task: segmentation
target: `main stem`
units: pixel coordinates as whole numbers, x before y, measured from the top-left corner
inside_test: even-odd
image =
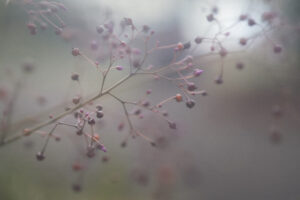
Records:
[[[114,89],[127,80],[135,74],[129,74],[129,75],[120,80],[113,85],[111,87],[104,91],[80,104],[69,110],[64,112],[50,120],[40,124],[36,126],[31,129],[25,131],[21,134],[15,136],[6,140],[1,142],[0,145],[0,147],[5,146],[5,145],[13,142],[25,136],[29,135],[38,130],[46,126],[54,123],[60,119],[68,115],[90,103],[106,95],[112,90]]]

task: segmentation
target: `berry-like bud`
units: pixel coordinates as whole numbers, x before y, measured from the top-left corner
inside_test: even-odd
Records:
[[[81,54],[80,53],[79,48],[73,48],[72,50],[72,54],[73,56],[77,56]]]
[[[184,45],[180,42],[179,42],[176,47],[177,50],[182,50],[184,47]]]
[[[88,124],[91,125],[95,125],[95,119],[92,118],[88,120]]]
[[[194,83],[190,82],[188,83],[187,84],[187,88],[189,91],[193,91],[197,89],[196,85]]]
[[[79,79],[79,74],[75,73],[73,73],[71,77],[72,80],[74,81],[78,81]]]
[[[81,129],[79,130],[75,133],[79,136],[83,135],[83,130]]]
[[[73,98],[72,101],[75,105],[79,103],[81,98],[80,96],[77,96]]]
[[[239,43],[242,45],[246,45],[247,43],[247,39],[245,38],[240,38]]]
[[[220,49],[219,53],[221,57],[225,57],[228,53],[228,52],[225,48],[221,48],[221,51]]]
[[[251,26],[255,25],[256,23],[254,19],[250,18],[249,20],[248,18],[248,25]]]
[[[125,141],[121,143],[121,147],[124,148],[127,146],[127,141],[126,143]]]
[[[136,109],[134,112],[135,115],[139,115],[141,113],[141,109]]]
[[[99,112],[100,111],[104,108],[100,105],[97,105],[96,108]]]
[[[183,49],[189,49],[191,46],[191,42],[187,42],[182,45],[184,46]]]
[[[41,161],[45,159],[45,157],[43,153],[42,152],[38,152],[36,155],[36,159],[39,161]]]
[[[223,83],[223,79],[221,77],[217,77],[219,78],[215,79],[215,83],[218,84],[222,84]]]
[[[239,16],[239,20],[242,21],[246,20],[248,17],[247,15],[243,14]]]
[[[98,119],[103,118],[104,115],[102,111],[100,110],[99,109],[96,113],[96,116]]]
[[[242,62],[238,62],[236,65],[236,68],[240,70],[242,70],[244,68],[244,64]]]
[[[97,33],[101,34],[104,30],[105,29],[101,26],[98,26],[96,27]]]
[[[95,149],[93,147],[89,146],[87,150],[87,154],[86,152],[87,157],[92,158],[95,156]]]
[[[102,157],[102,162],[105,163],[109,161],[109,157],[105,155],[105,156]]]
[[[150,142],[151,146],[156,147],[158,145],[154,142]]]
[[[79,192],[83,189],[82,188],[80,184],[73,184],[72,186],[72,190],[75,192]]]
[[[177,127],[175,122],[170,122],[168,123],[170,128],[172,129],[176,129]]]
[[[282,51],[282,47],[278,45],[274,45],[273,49],[274,53],[280,53]]]
[[[210,14],[206,16],[206,18],[208,22],[212,22],[214,19],[214,15],[212,14]]]
[[[116,68],[118,71],[122,71],[123,69],[123,67],[121,66],[116,66]]]
[[[149,33],[148,32],[150,29],[151,28],[147,25],[145,25],[142,27],[142,31],[145,33]]]
[[[72,166],[73,171],[79,171],[83,169],[81,168],[83,168],[81,164],[77,163],[74,163]]]
[[[196,45],[197,44],[203,43],[202,42],[203,39],[200,37],[196,37],[194,41],[195,41]]]
[[[192,100],[188,100],[186,103],[186,106],[189,108],[193,108],[195,105],[195,101],[191,99]]]
[[[98,45],[97,41],[93,40],[90,45],[90,48],[93,50],[97,50],[98,49]]]
[[[200,69],[194,69],[193,74],[196,78],[197,77],[201,75],[204,71]]]
[[[182,95],[178,93],[179,94],[176,94],[175,98],[177,102],[181,102],[182,100]]]

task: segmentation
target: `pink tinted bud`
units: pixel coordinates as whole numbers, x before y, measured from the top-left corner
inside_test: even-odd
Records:
[[[91,49],[93,50],[97,50],[98,49],[98,45],[97,41],[93,40],[90,45]]]
[[[281,53],[282,49],[282,47],[278,45],[274,45],[273,49],[274,53]]]
[[[246,20],[248,17],[246,14],[243,14],[239,16],[239,20],[242,21]]]
[[[221,57],[225,57],[227,54],[228,53],[226,49],[224,48],[222,48],[219,53]]]
[[[247,43],[247,39],[245,38],[240,38],[239,43],[242,45],[246,45]]]
[[[122,66],[116,66],[116,69],[120,71],[124,69],[123,68]]]
[[[193,75],[196,77],[200,76],[204,71],[200,69],[196,69],[193,71]]]
[[[210,14],[206,16],[206,18],[208,22],[212,22],[214,19],[214,15],[212,14]]]
[[[152,92],[151,88],[150,90],[149,88],[146,92],[147,95],[150,95]]]
[[[72,50],[72,54],[73,56],[77,56],[81,54],[80,53],[79,48],[73,48]]]

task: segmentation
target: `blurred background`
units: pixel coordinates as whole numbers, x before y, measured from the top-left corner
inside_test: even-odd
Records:
[[[189,109],[182,103],[171,102],[164,107],[172,120],[176,121],[178,128],[174,130],[169,129],[168,124],[150,113],[146,113],[143,120],[133,118],[134,125],[145,134],[155,139],[158,144],[156,149],[140,138],[130,139],[126,148],[121,148],[120,144],[129,132],[126,124],[123,131],[118,131],[118,123],[126,122],[122,112],[122,108],[113,98],[105,97],[99,101],[104,108],[105,118],[96,125],[101,139],[108,149],[107,153],[99,152],[92,160],[84,156],[82,141],[78,139],[68,127],[61,127],[57,131],[61,141],[50,141],[46,151],[46,159],[42,162],[36,161],[35,155],[42,147],[46,138],[33,135],[6,146],[0,147],[0,200],[104,199],[113,200],[172,199],[176,200],[189,199],[218,200],[234,199],[253,200],[264,200],[299,199],[300,137],[300,102],[299,35],[300,31],[299,16],[300,4],[298,0],[210,0],[201,1],[195,0],[129,0],[125,1],[93,0],[86,1],[72,0],[58,1],[64,4],[67,10],[59,13],[64,22],[67,26],[59,36],[50,28],[31,36],[26,26],[30,21],[29,10],[33,8],[24,1],[14,0],[7,2],[0,0],[0,99],[6,95],[11,96],[16,88],[21,88],[14,106],[10,135],[18,134],[23,128],[31,127],[40,122],[48,120],[49,115],[58,115],[67,106],[71,106],[72,97],[82,91],[84,97],[89,97],[99,90],[99,77],[90,64],[79,58],[71,56],[71,48],[78,47],[93,59],[97,59],[97,52],[92,51],[90,45],[99,38],[95,28],[111,19],[117,26],[124,17],[130,17],[138,28],[147,24],[155,33],[151,44],[154,46],[156,40],[165,45],[180,42],[194,41],[195,36],[213,37],[219,29],[218,24],[208,22],[206,18],[210,13],[214,13],[222,27],[230,27],[230,38],[223,37],[223,44],[230,53],[224,60],[224,84],[214,84],[220,70],[221,60],[219,55],[211,56],[200,56],[210,51],[210,45],[205,43],[193,52],[194,61],[205,71],[196,82],[200,89],[205,89],[209,95],[195,97],[196,105],[193,109]],[[151,104],[178,93],[177,89],[169,82],[148,77],[137,77],[113,91],[124,99],[136,101],[144,97],[147,89],[152,89]],[[274,26],[268,24],[250,27],[246,23],[235,25],[240,15],[247,14],[260,23],[262,13],[270,11],[275,12],[280,21]],[[163,66],[170,62],[173,54],[172,50],[163,50],[154,53],[147,61],[148,65]],[[261,34],[245,51],[238,42],[241,37],[252,37],[265,28],[267,36]],[[107,83],[112,84],[126,74],[126,71],[113,73]],[[80,74],[80,86],[71,82],[70,75],[75,72]],[[83,163],[84,168],[83,172],[73,172],[72,165],[77,162]],[[273,42],[282,46],[282,51],[279,55],[273,52]],[[80,184],[82,190],[78,192],[72,190],[73,184]],[[1,113],[5,110],[5,100],[0,102]],[[236,66],[241,61],[245,67],[239,70]],[[24,73],[24,69],[33,68],[33,73]],[[64,120],[71,121],[73,116],[67,116]]]

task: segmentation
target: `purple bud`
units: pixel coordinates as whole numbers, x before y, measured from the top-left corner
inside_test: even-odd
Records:
[[[118,71],[122,71],[123,70],[123,66],[116,66],[116,68]]]
[[[193,75],[196,77],[200,76],[204,71],[203,70],[197,68],[197,70],[196,68],[193,72]]]

